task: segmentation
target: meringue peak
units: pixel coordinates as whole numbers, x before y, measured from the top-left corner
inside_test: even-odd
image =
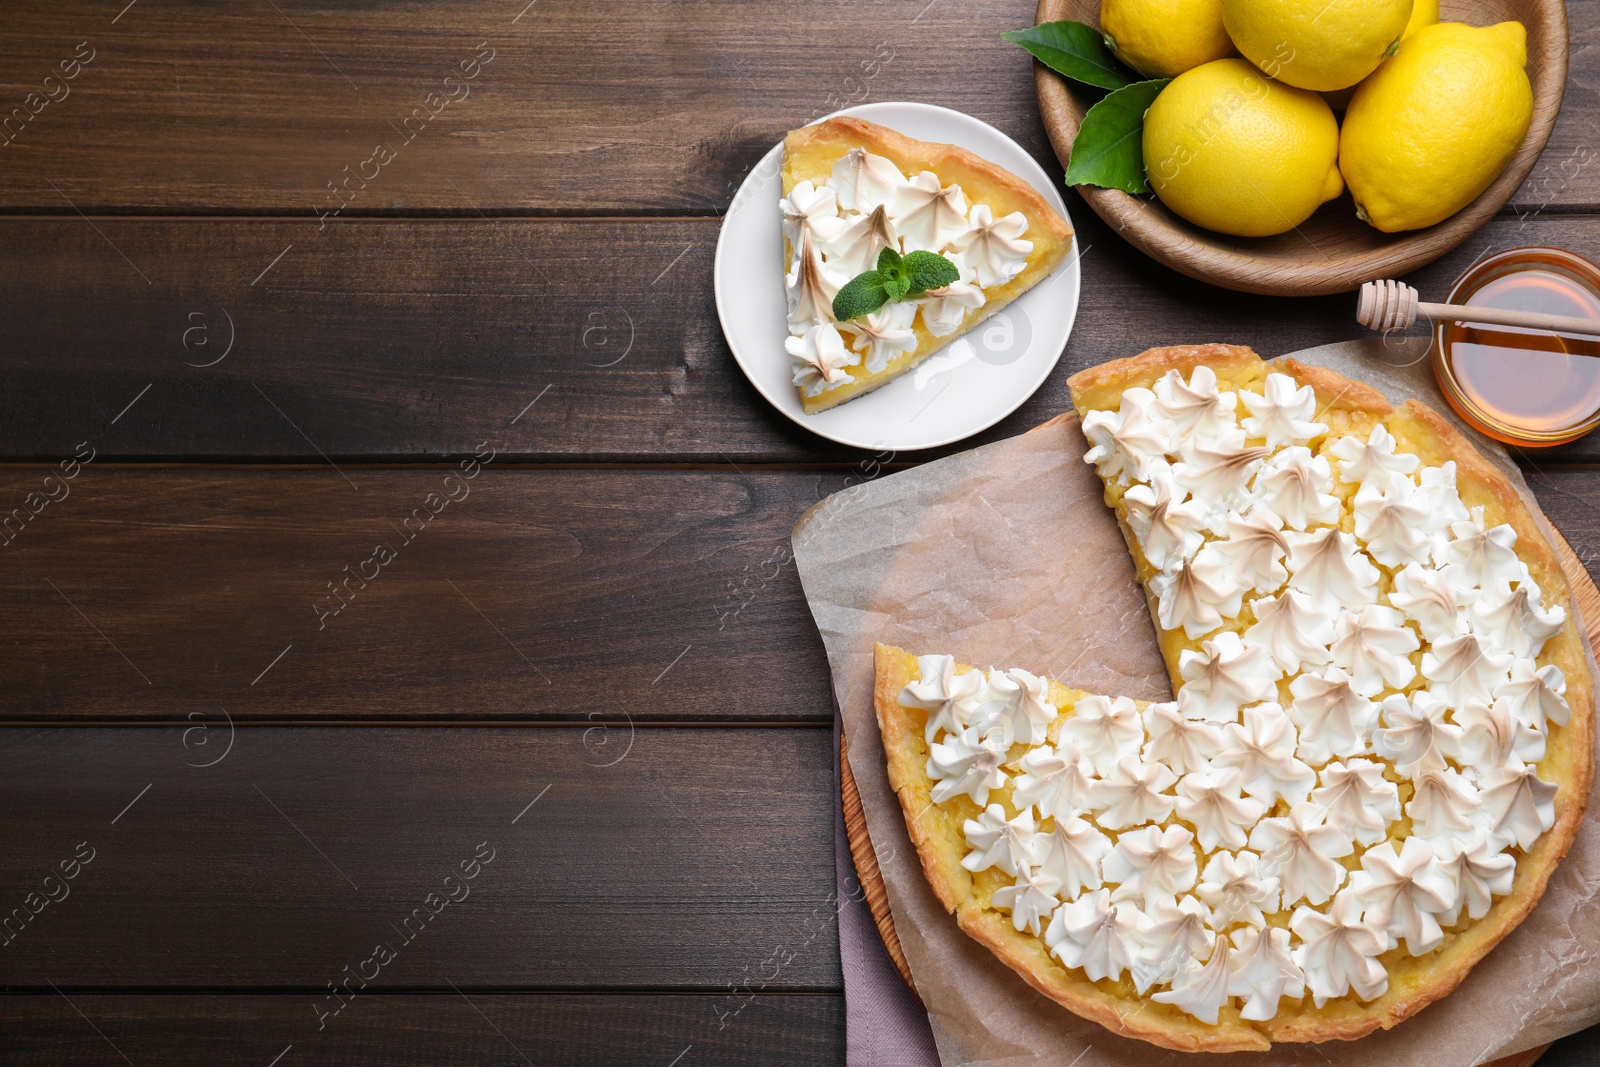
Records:
[[[1316,402],[1315,392],[1310,385],[1301,386],[1289,375],[1273,372],[1267,375],[1262,395],[1246,390],[1239,394],[1250,415],[1241,424],[1248,436],[1264,439],[1269,447],[1287,444],[1302,444],[1325,433],[1328,426],[1314,421]]]
[[[1157,410],[1154,393],[1144,389],[1131,389],[1124,392],[1117,411],[1091,411],[1083,416],[1081,424],[1084,435],[1093,446],[1085,456],[1086,462],[1096,465],[1102,477],[1115,481],[1144,480],[1153,460],[1159,459],[1172,448],[1176,434],[1174,424]]]
[[[1217,436],[1233,428],[1236,422],[1237,393],[1219,391],[1216,373],[1208,366],[1200,364],[1194,367],[1187,383],[1177,368],[1170,370],[1157,381],[1154,389],[1161,412],[1173,421],[1181,435]]]
[[[950,240],[950,246],[974,272],[980,286],[991,287],[1007,284],[1025,269],[1027,256],[1033,250],[1033,242],[1021,239],[1028,227],[1027,218],[1020,211],[996,218],[988,204],[977,204],[972,206],[969,218],[970,228]]]

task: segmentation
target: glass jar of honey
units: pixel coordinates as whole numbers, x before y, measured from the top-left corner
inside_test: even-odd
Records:
[[[1435,376],[1448,402],[1467,423],[1498,440],[1515,445],[1541,447],[1568,443],[1600,426],[1600,338],[1462,321],[1436,321],[1432,354]],[[1600,319],[1600,267],[1581,257],[1553,247],[1526,247],[1504,251],[1481,260],[1456,281],[1447,303],[1534,311]]]

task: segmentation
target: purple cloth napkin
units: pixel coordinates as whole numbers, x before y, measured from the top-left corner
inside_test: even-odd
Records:
[[[878,933],[860,887],[848,845],[841,804],[836,807],[835,856],[841,962],[846,1000],[846,1067],[939,1067],[940,1063],[927,1013],[895,968]],[[834,733],[834,761],[835,795],[839,793],[839,747],[842,727],[839,711],[835,706]]]

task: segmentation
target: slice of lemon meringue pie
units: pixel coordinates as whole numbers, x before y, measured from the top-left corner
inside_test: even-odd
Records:
[[[781,199],[789,336],[785,343],[805,413],[819,413],[891,381],[1001,309],[1054,271],[1070,249],[1073,230],[1039,193],[1016,175],[962,148],[915,140],[865,120],[840,116],[787,134],[784,146]],[[923,252],[943,259],[947,274],[927,277],[937,284],[917,286],[841,322],[835,302],[846,285],[883,265],[886,250],[893,262]]]

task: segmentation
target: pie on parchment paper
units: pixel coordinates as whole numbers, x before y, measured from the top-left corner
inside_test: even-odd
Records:
[[[785,286],[790,336],[785,343],[805,413],[817,413],[889,383],[1003,308],[1052,273],[1070,250],[1074,230],[1031,185],[1006,169],[958,146],[917,140],[861,118],[837,117],[788,133],[782,163]],[[961,271],[961,281],[914,300],[887,304],[870,315],[841,324],[832,317],[832,298],[847,281],[874,267],[884,247],[903,253],[921,249],[946,255]]]
[[[1091,696],[1018,670],[985,672],[879,645],[874,697],[891,779],[930,885],[961,927],[1046,996],[1117,1033],[1180,1050],[1249,1051],[1280,1041],[1347,1040],[1396,1023],[1449,992],[1533,907],[1579,828],[1591,776],[1593,682],[1565,578],[1532,514],[1506,479],[1439,415],[1413,401],[1394,409],[1370,386],[1291,360],[1268,366],[1249,350],[1220,345],[1159,349],[1079,373],[1069,385],[1145,590],[1178,700],[1161,705]]]

